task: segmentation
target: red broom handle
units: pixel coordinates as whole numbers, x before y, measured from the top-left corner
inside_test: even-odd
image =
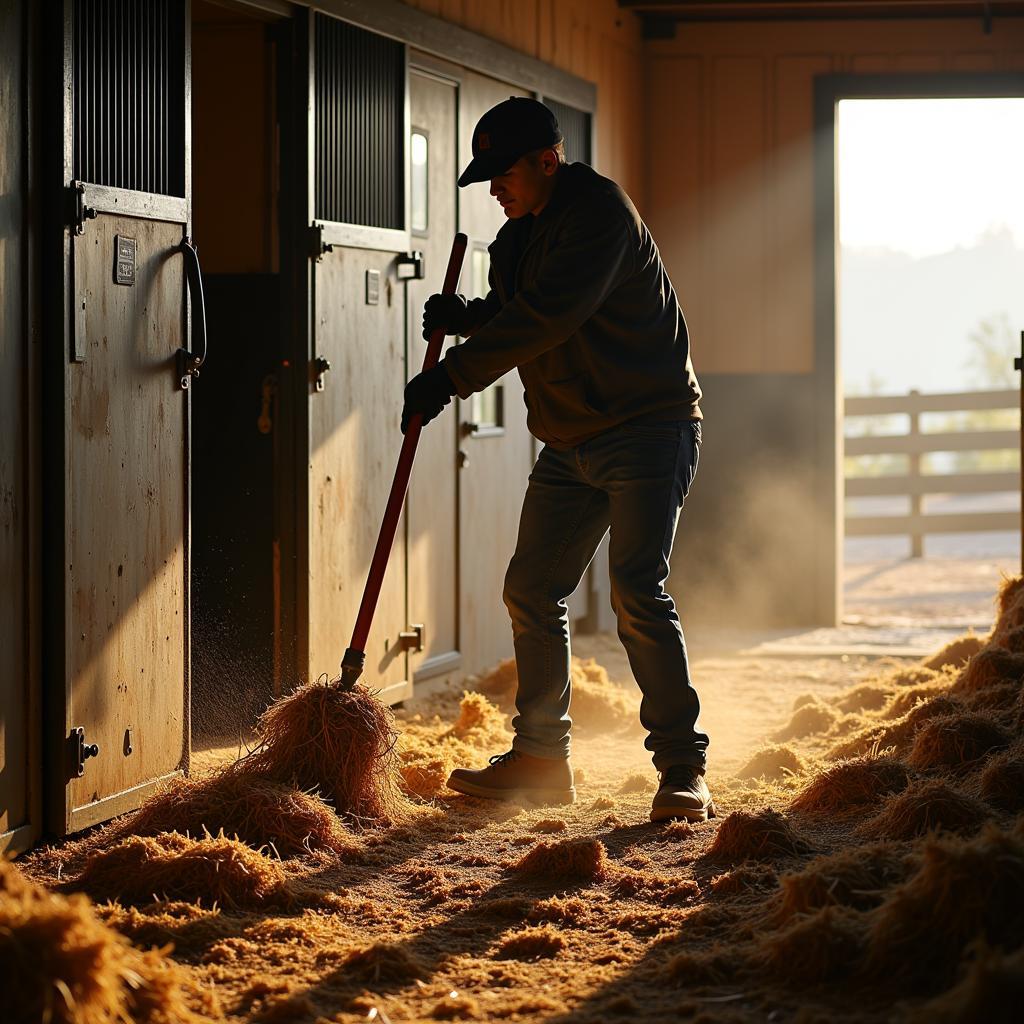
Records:
[[[347,682],[355,682],[351,675],[361,670],[365,648],[408,488],[413,464],[422,426],[422,414],[417,414],[411,418],[406,430],[394,477],[357,617],[350,645],[342,664],[343,678]],[[456,293],[467,246],[467,236],[460,232],[455,235],[441,295],[451,295]],[[426,371],[438,365],[445,336],[444,328],[438,328],[432,332],[427,346],[422,369]]]

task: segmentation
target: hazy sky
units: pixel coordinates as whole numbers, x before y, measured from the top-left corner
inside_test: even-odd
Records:
[[[919,257],[971,245],[987,228],[1005,225],[1013,231],[1018,246],[1024,246],[1024,99],[947,99],[939,100],[845,100],[839,104],[839,192],[841,245],[855,246],[886,246]]]
[[[1004,323],[1003,339],[1009,352],[1024,327],[1024,99],[958,99],[950,100],[842,100],[839,112],[840,311],[839,328],[841,357],[847,392],[865,391],[873,384],[895,394],[913,387],[926,391],[961,391],[970,387],[971,334],[984,319]]]

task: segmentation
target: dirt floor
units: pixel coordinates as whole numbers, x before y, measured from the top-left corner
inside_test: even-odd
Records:
[[[274,847],[250,863],[251,847],[148,848],[111,831],[60,848],[38,850],[18,861],[29,878],[53,890],[89,892],[99,918],[141,948],[167,947],[196,1020],[341,1022],[366,1020],[725,1021],[1011,1020],[1009,994],[1024,987],[1024,852],[1022,731],[1020,631],[996,650],[963,663],[981,641],[948,656],[949,668],[925,668],[917,656],[887,659],[812,645],[809,653],[787,654],[778,637],[705,634],[692,639],[694,675],[704,701],[703,725],[713,738],[708,778],[719,813],[710,823],[654,825],[647,819],[656,780],[635,721],[638,696],[617,640],[605,636],[577,640],[575,682],[577,804],[542,809],[474,800],[447,792],[442,781],[453,764],[480,765],[506,748],[514,675],[508,666],[475,684],[483,695],[464,697],[463,687],[438,687],[397,712],[405,801],[391,825],[350,828],[290,855]],[[159,859],[165,870],[154,898],[146,891],[147,872]],[[134,860],[102,860],[125,843],[135,843]],[[155,1007],[138,1019],[174,1020]],[[195,869],[220,857],[209,878]],[[182,821],[197,836],[206,822]],[[186,852],[192,867],[172,873]]]

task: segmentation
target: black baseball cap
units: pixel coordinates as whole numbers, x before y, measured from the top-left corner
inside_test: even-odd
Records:
[[[458,186],[463,187],[474,182],[486,181],[505,172],[523,156],[529,152],[553,146],[563,140],[555,115],[548,107],[535,99],[513,96],[487,111],[481,118],[474,129],[472,144],[473,158],[458,180]]]

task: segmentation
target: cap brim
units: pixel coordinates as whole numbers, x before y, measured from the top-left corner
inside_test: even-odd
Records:
[[[458,186],[463,187],[472,183],[487,181],[494,177],[504,173],[518,160],[520,156],[513,156],[493,154],[488,154],[474,157],[458,179]]]

